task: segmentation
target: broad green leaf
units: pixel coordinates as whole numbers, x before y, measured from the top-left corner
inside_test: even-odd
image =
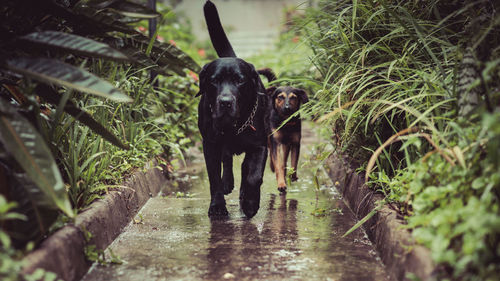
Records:
[[[0,243],[3,247],[4,248],[8,249],[11,245],[11,241],[9,236],[4,232],[0,230]]]
[[[130,59],[124,54],[112,48],[106,44],[83,37],[67,33],[54,31],[44,31],[40,32],[33,32],[20,38],[23,40],[32,42],[38,45],[55,48],[88,56],[112,59],[123,61],[129,61]]]
[[[7,202],[6,198],[1,194],[0,195],[0,216],[4,215],[5,214],[11,209],[17,206],[17,203],[15,202]]]
[[[36,184],[53,204],[70,217],[75,217],[59,171],[51,152],[43,138],[29,122],[24,117],[13,110],[7,103],[0,99],[0,140],[5,148],[14,158],[23,169],[31,180]]]
[[[120,14],[128,17],[145,18],[155,18],[160,16],[160,14],[154,11],[153,10],[142,5],[131,2],[125,1],[117,1],[112,4],[107,8],[111,8],[115,11]]]
[[[53,83],[80,91],[107,98],[114,101],[121,102],[132,102],[132,99],[115,88],[108,82],[103,80],[81,68],[75,67],[56,60],[43,58],[15,58],[7,60],[7,67],[11,70],[22,74],[45,83]]]

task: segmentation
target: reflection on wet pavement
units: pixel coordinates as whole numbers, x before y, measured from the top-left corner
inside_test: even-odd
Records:
[[[328,186],[324,186],[316,194],[311,175],[305,170],[299,170],[299,181],[290,185],[287,195],[280,195],[276,189],[275,175],[266,169],[262,193],[261,207],[257,215],[249,220],[239,211],[238,188],[226,198],[230,218],[223,220],[210,220],[207,215],[209,200],[209,188],[202,159],[197,159],[189,168],[186,175],[177,182],[177,189],[166,196],[159,196],[151,199],[140,212],[142,219],[139,223],[131,223],[109,248],[123,260],[123,264],[110,266],[94,265],[83,280],[369,280],[387,280],[385,270],[371,244],[361,229],[344,238],[340,237],[355,223],[353,215],[334,190]],[[312,153],[308,143],[314,142],[314,136],[308,133],[303,140],[303,154]],[[243,157],[239,156],[235,163],[235,183],[239,182],[237,165]],[[313,216],[313,211],[324,210],[325,215]]]

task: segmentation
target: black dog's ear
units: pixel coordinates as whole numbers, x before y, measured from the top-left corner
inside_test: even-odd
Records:
[[[207,81],[206,75],[206,71],[208,64],[205,64],[202,69],[199,73],[199,92],[194,96],[197,97],[198,97],[204,94],[205,89]]]
[[[266,94],[266,90],[262,81],[260,78],[259,74],[255,68],[252,64],[248,64],[251,66],[252,72],[252,81],[254,85],[257,90],[257,94],[265,96]]]
[[[307,103],[309,101],[308,96],[304,90],[300,89],[295,89],[295,91],[294,91],[299,97],[302,103]]]
[[[270,86],[272,87],[268,87],[266,90],[266,95],[270,97],[272,97],[274,93],[277,88],[276,86]]]

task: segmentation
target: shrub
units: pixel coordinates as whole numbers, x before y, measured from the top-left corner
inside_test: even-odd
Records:
[[[356,159],[365,167],[372,186],[386,195],[386,200],[407,217],[408,225],[417,239],[432,250],[433,259],[447,269],[451,278],[465,280],[485,280],[494,278],[494,272],[498,270],[498,224],[499,186],[494,175],[498,173],[495,164],[498,158],[498,146],[495,121],[499,119],[494,107],[500,97],[500,52],[500,24],[497,19],[498,3],[490,1],[387,1],[320,1],[318,9],[312,9],[300,25],[314,54],[313,62],[322,77],[316,83],[322,87],[302,111],[312,116],[319,116],[319,121],[332,127],[332,140],[338,149]],[[370,174],[372,167],[376,167],[376,172]]]

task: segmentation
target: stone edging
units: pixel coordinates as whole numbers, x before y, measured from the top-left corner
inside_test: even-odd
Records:
[[[392,280],[411,280],[405,277],[407,273],[412,273],[421,280],[434,280],[433,274],[436,269],[432,261],[430,251],[426,248],[414,242],[409,231],[402,229],[403,224],[401,219],[398,219],[396,212],[387,206],[383,206],[376,214],[363,225],[370,239],[374,244]],[[354,166],[348,157],[335,154],[330,156],[327,162],[328,173],[345,200],[358,219],[362,219],[376,207],[376,201],[383,199],[381,195],[375,193],[364,184],[364,174],[357,174]]]
[[[153,160],[144,167],[145,172],[139,171],[128,178],[119,190],[109,192],[104,198],[93,203],[76,217],[74,224],[67,225],[57,231],[41,243],[39,247],[24,258],[26,264],[23,269],[23,273],[31,273],[40,268],[56,273],[59,279],[68,281],[79,280],[87,271],[92,264],[85,259],[84,248],[88,245],[96,245],[97,249],[103,250],[120,234],[123,229],[137,213],[142,206],[147,202],[149,198],[158,194],[162,187],[166,185],[167,179],[163,172],[157,166],[157,162]],[[83,230],[90,232],[93,236],[86,242]]]

